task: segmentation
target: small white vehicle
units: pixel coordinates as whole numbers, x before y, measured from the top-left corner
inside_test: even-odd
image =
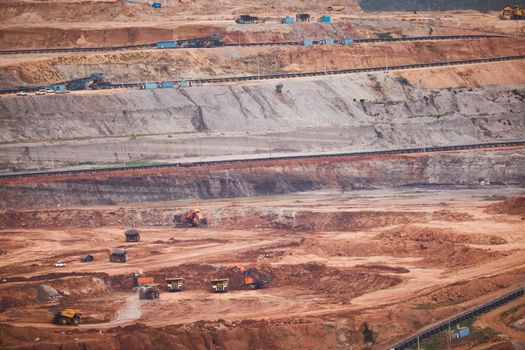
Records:
[[[26,96],[28,95],[27,92],[23,91],[18,91],[16,95],[19,96]]]
[[[57,94],[66,94],[71,92],[68,90],[58,90],[54,93]]]
[[[42,89],[41,89],[37,91],[36,90],[35,95],[44,95],[46,94],[46,90]]]
[[[50,89],[46,89],[45,92],[49,94],[51,94],[55,92],[54,90]]]
[[[63,261],[58,261],[54,263],[53,266],[57,268],[61,267],[65,267],[66,265],[67,264]]]

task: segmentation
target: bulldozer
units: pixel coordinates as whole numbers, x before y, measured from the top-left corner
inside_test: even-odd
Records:
[[[207,226],[207,218],[201,213],[199,209],[193,209],[188,212],[184,214],[180,215],[178,214],[174,216],[174,222],[176,225],[176,227],[200,227]]]
[[[70,309],[65,309],[63,310],[55,310],[51,313],[55,316],[53,318],[53,322],[54,324],[65,325],[79,325],[80,323],[81,314],[78,310]]]
[[[501,11],[500,12],[499,16],[500,20],[509,20],[507,19],[514,20],[518,20],[525,19],[525,9],[520,8],[518,4],[513,7],[506,7]]]
[[[158,299],[160,296],[160,285],[158,284],[144,284],[138,289],[139,293],[139,299],[142,300],[147,300]]]
[[[167,288],[168,292],[178,292],[183,290],[184,284],[184,278],[180,277],[176,277],[174,278],[165,278]]]
[[[217,293],[225,293],[228,291],[229,285],[229,279],[227,278],[223,278],[221,279],[215,279],[211,280],[212,290],[212,292]]]

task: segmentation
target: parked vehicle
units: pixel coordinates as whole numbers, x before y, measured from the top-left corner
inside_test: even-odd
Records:
[[[24,91],[20,91],[15,95],[20,96],[27,96],[28,94],[28,93]]]
[[[66,263],[63,261],[58,261],[54,263],[53,266],[57,268],[62,267],[66,267]]]

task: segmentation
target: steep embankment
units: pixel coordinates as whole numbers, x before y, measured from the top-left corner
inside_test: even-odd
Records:
[[[434,11],[457,10],[462,9],[467,10],[490,11],[496,11],[501,9],[503,1],[495,1],[495,2],[475,0],[434,0],[431,2],[425,2],[414,0],[395,0],[391,1],[377,0],[360,0],[359,3],[362,9],[366,11],[424,11],[429,10]],[[512,2],[508,1],[504,1],[510,5]]]
[[[326,79],[285,81],[282,94],[275,91],[275,82],[235,86],[209,86],[178,90],[130,91],[117,91],[49,96],[3,97],[0,101],[0,151],[0,162],[4,170],[27,169],[130,162],[176,161],[214,156],[317,152],[332,152],[475,143],[499,140],[524,138],[525,91],[521,89],[489,87],[474,89],[428,90],[404,82],[391,76],[380,74]]]
[[[106,80],[113,82],[131,82],[173,80],[181,78],[192,79],[221,76],[235,76],[338,69],[346,69],[362,67],[376,67],[446,61],[521,55],[525,54],[525,41],[512,38],[445,41],[433,41],[386,43],[347,46],[337,45],[307,47],[301,46],[269,47],[230,47],[210,49],[156,50],[85,54],[68,54],[50,58],[35,57],[7,58],[0,66],[0,89],[16,86],[45,84],[83,77],[95,72],[102,72]]]
[[[325,189],[356,189],[377,186],[434,185],[465,185],[512,184],[525,185],[525,152],[521,150],[477,151],[421,155],[362,158],[336,158],[321,160],[278,161],[252,164],[240,164],[190,168],[183,167],[158,170],[141,170],[93,175],[66,176],[5,181],[0,188],[0,207],[17,208],[24,207],[39,208],[59,206],[71,206],[171,200],[194,198],[218,198],[277,194]]]

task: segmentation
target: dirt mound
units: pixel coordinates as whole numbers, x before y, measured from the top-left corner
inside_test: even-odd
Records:
[[[314,290],[332,295],[343,295],[348,299],[380,289],[386,289],[401,283],[401,278],[371,272],[361,269],[356,268],[350,269],[343,269],[327,266],[323,264],[312,263],[301,265],[281,265],[272,269],[264,268],[262,270],[272,277],[271,285],[275,287],[281,287],[285,286],[300,289],[305,289]]]
[[[487,278],[483,278],[464,282],[459,282],[433,292],[428,295],[416,300],[416,304],[423,305],[428,304],[431,308],[435,308],[462,303],[496,291],[506,289],[516,284],[516,281],[523,280],[525,277],[525,270],[522,269],[513,273],[507,273],[497,276]]]
[[[468,213],[458,212],[453,211],[444,209],[445,210],[439,210],[432,213],[432,220],[447,221],[459,221],[457,222],[470,220],[474,217],[472,215]]]
[[[519,215],[525,218],[525,196],[519,196],[512,198],[508,199],[501,202],[489,205],[486,209],[486,212],[490,213],[499,214]]]
[[[412,225],[404,225],[380,234],[377,238],[379,239],[392,240],[402,240],[420,242],[452,243],[459,244],[471,244],[494,245],[505,244],[507,241],[497,236],[491,235],[492,236],[473,234],[460,234],[448,229],[443,229],[427,227],[423,227]]]
[[[45,279],[33,282],[29,281],[21,285],[11,285],[12,282],[5,283],[0,286],[0,311],[4,311],[16,307],[31,305],[40,305],[60,303],[66,304],[73,303],[79,299],[91,297],[101,297],[111,292],[111,288],[104,278],[93,276],[82,276],[78,277],[66,277],[55,279]]]
[[[392,212],[388,211],[382,212],[366,211],[344,212],[289,211],[283,210],[276,211],[270,210],[262,213],[260,212],[244,213],[243,215],[221,213],[217,218],[217,224],[224,227],[245,227],[254,226],[258,228],[266,228],[301,232],[324,231],[360,231],[376,227],[380,227],[417,222],[426,222],[426,216],[424,213],[410,212]]]
[[[503,253],[486,251],[482,249],[472,248],[462,244],[445,241],[440,242],[434,241],[430,241],[426,242],[413,240],[407,240],[394,236],[390,238],[385,238],[373,239],[368,242],[353,242],[350,235],[347,242],[341,240],[334,242],[317,238],[305,237],[302,247],[306,253],[321,256],[359,257],[380,256],[409,257],[418,257],[423,259],[418,264],[425,266],[431,265],[436,266],[442,266],[452,268],[457,267],[472,266],[488,259],[500,257],[506,255]]]

